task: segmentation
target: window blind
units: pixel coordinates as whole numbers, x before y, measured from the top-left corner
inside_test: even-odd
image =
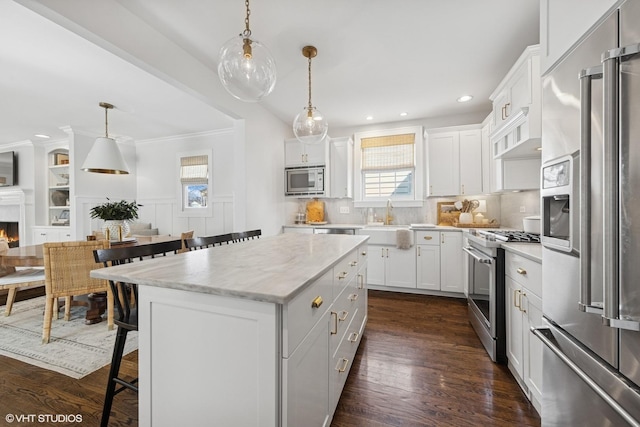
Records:
[[[180,179],[182,183],[200,183],[208,181],[208,155],[199,155],[197,156],[181,157]]]
[[[415,168],[415,134],[405,134],[366,138],[361,139],[362,161],[361,171],[377,171]]]

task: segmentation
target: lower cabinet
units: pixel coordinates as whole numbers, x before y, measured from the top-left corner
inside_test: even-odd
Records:
[[[417,288],[458,293],[462,293],[464,289],[464,271],[463,266],[464,258],[462,252],[462,232],[416,231],[416,240],[417,280]]]
[[[386,245],[375,245],[369,244],[369,251],[370,255],[369,260],[368,278],[369,284],[373,285],[404,288],[416,288],[416,266],[415,251],[413,247],[409,249],[399,249],[394,246]]]
[[[36,245],[44,243],[49,242],[72,241],[70,227],[58,227],[44,226],[42,227],[32,227],[33,236],[33,240],[32,244]]]
[[[512,253],[508,252],[505,255],[506,327],[507,337],[506,341],[508,364],[511,371],[540,414],[542,398],[543,350],[541,341],[535,338],[529,329],[533,326],[542,325],[541,277],[541,264]]]

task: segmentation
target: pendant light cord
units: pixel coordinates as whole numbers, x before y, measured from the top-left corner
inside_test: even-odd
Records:
[[[311,80],[311,56],[309,56],[308,61],[308,92],[309,96],[308,103],[308,111],[311,112],[313,108],[311,100],[312,83]]]
[[[244,38],[249,38],[251,34],[250,25],[250,13],[249,0],[245,0],[246,11],[245,24],[245,29],[242,34]]]
[[[108,107],[105,107],[105,137],[108,138]]]

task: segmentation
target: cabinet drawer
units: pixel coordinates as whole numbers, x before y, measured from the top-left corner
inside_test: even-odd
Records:
[[[351,252],[341,261],[334,267],[334,288],[333,295],[336,296],[341,293],[345,286],[353,280],[358,270],[358,249]]]
[[[511,252],[507,251],[505,254],[505,274],[521,285],[527,288],[538,296],[542,296],[541,265],[534,261]]]
[[[440,246],[440,232],[436,231],[416,231],[416,245],[429,245]]]
[[[287,357],[292,353],[306,335],[329,308],[333,302],[332,293],[334,270],[330,270],[324,275],[304,290],[290,302],[283,307],[283,356]]]

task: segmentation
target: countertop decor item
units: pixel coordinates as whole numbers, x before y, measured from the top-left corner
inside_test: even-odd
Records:
[[[115,139],[109,137],[108,132],[108,110],[114,108],[114,105],[104,102],[100,102],[99,106],[105,109],[105,136],[97,138],[94,144],[86,158],[81,170],[94,173],[113,174],[129,174],[128,167],[119,149]]]
[[[249,0],[245,0],[246,11],[245,20],[245,28],[242,33],[226,42],[220,49],[218,65],[218,75],[223,86],[230,94],[241,101],[250,102],[257,102],[272,92],[276,83],[276,67],[273,57],[267,48],[257,40],[251,38],[252,33],[250,29],[250,13]]]
[[[459,222],[459,217],[461,212],[455,205],[456,202],[437,202],[437,225],[442,226],[453,226]]]
[[[302,55],[308,59],[308,105],[304,108],[302,112],[297,115],[293,123],[293,131],[297,139],[303,143],[310,144],[320,143],[326,137],[328,130],[328,123],[325,117],[312,105],[311,96],[311,61],[317,54],[317,49],[313,46],[305,46],[302,50]]]
[[[316,198],[308,202],[306,206],[307,218],[307,222],[311,224],[316,223],[321,223],[325,221],[324,216],[324,209],[325,207],[324,202]]]

